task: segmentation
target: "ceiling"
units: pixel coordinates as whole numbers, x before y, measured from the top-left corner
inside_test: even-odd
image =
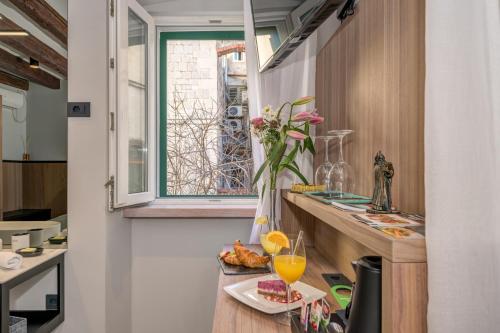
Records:
[[[151,15],[156,17],[167,16],[188,16],[201,15],[205,16],[214,15],[235,15],[239,14],[242,15],[243,11],[243,0],[137,0]]]

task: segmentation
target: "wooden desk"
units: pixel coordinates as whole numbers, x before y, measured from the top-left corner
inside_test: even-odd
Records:
[[[312,246],[341,272],[352,280],[356,279],[351,265],[352,261],[367,255],[374,255],[382,257],[382,333],[425,333],[427,329],[426,317],[427,309],[427,273],[425,240],[401,240],[395,239],[354,219],[349,212],[344,212],[303,195],[283,191],[281,204],[282,224],[285,231],[294,233],[301,229],[305,232],[307,244]]]
[[[219,281],[212,333],[290,333],[292,329],[276,322],[276,320],[272,315],[268,315],[245,305],[233,298],[222,289],[225,286],[258,276],[259,275],[224,275],[221,270]],[[338,271],[322,256],[314,249],[306,248],[307,262],[307,266],[306,271],[301,281],[327,292],[327,300],[337,310],[338,306],[331,295],[328,284],[324,281],[321,275],[323,273],[334,273]]]

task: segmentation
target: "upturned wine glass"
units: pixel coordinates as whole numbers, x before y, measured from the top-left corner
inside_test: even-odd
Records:
[[[329,135],[323,136],[316,136],[315,139],[323,140],[325,144],[325,149],[324,160],[318,167],[315,172],[315,185],[325,185],[327,191],[330,182],[328,177],[331,170],[333,166],[329,159],[329,141],[335,138],[335,136]]]
[[[328,187],[333,193],[336,198],[343,198],[348,195],[354,192],[355,188],[354,173],[354,169],[344,160],[343,153],[343,141],[344,137],[352,133],[352,130],[332,130],[328,133],[339,138],[339,153],[338,160],[335,162],[330,170],[328,177],[330,183]]]

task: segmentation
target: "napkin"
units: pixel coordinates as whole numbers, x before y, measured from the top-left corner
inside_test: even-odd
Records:
[[[11,252],[0,252],[0,266],[1,268],[10,269],[19,269],[22,263],[22,256],[18,254]]]

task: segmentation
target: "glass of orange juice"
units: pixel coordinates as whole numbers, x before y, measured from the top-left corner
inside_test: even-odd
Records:
[[[306,268],[306,255],[303,237],[301,232],[298,236],[288,237],[289,245],[288,247],[282,247],[281,251],[274,259],[274,267],[276,272],[283,281],[285,282],[287,291],[287,309],[285,323],[290,324],[292,315],[290,310],[291,292],[291,284],[292,284],[300,279],[304,273]]]

